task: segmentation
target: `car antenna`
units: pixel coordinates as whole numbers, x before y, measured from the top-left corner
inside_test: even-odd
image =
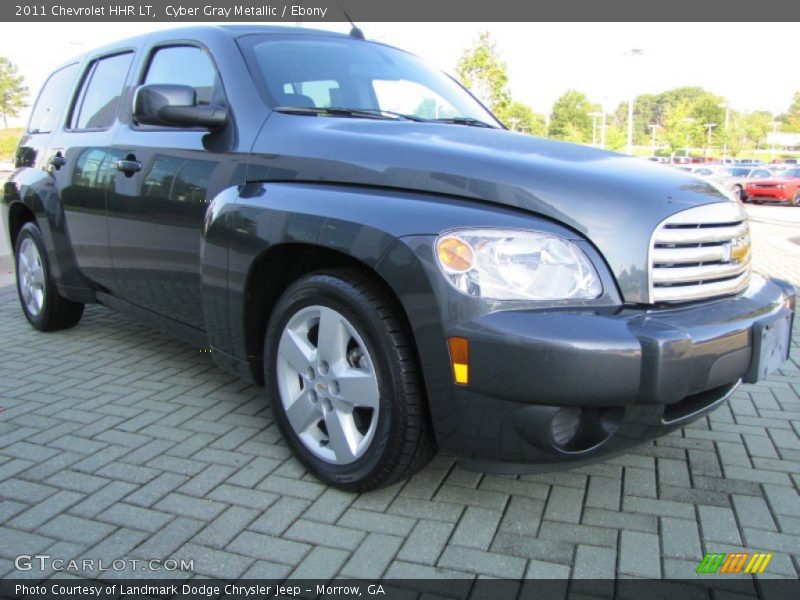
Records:
[[[348,35],[352,38],[360,40],[364,40],[365,38],[363,31],[357,26],[344,9],[339,1],[337,0],[337,4],[345,17],[352,27]]]

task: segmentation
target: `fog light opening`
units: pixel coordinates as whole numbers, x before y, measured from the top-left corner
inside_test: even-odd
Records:
[[[616,431],[622,419],[625,410],[617,407],[564,407],[555,412],[550,424],[550,435],[552,443],[559,451],[566,453],[582,453],[595,448],[609,439]]]

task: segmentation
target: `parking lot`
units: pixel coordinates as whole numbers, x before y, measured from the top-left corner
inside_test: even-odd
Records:
[[[726,406],[681,431],[600,465],[534,476],[511,477],[462,471],[441,455],[411,480],[367,495],[346,494],[319,484],[291,455],[281,439],[263,392],[217,369],[208,355],[100,307],[91,306],[74,330],[46,335],[32,330],[23,318],[13,286],[0,287],[0,541],[0,576],[38,578],[51,572],[14,570],[14,556],[42,552],[58,558],[116,559],[121,558],[192,560],[196,575],[227,578],[248,577],[474,578],[610,578],[614,577],[691,578],[705,552],[767,551],[775,554],[762,577],[796,578],[800,572],[800,369],[796,329],[792,361],[766,382],[741,387]],[[800,283],[800,209],[800,208],[750,205],[756,269]]]

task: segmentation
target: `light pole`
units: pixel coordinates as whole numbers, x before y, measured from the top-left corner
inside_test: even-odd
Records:
[[[691,132],[687,131],[684,138],[685,142],[684,151],[685,157],[688,158],[689,156],[689,145],[691,141]],[[685,124],[690,125],[695,122],[695,118],[691,117],[686,117],[682,120]]]
[[[632,78],[631,77],[631,82],[628,103],[627,141],[627,152],[629,155],[633,155],[633,119],[634,89]],[[635,58],[642,55],[644,51],[638,48],[633,48],[628,53],[631,59],[631,63],[632,65]]]
[[[606,112],[604,108],[602,112],[601,129],[601,146],[604,150],[606,147],[606,132],[607,128],[606,119]]]
[[[777,127],[779,123],[776,119],[772,121],[773,130],[772,132],[773,134],[771,142],[771,161],[774,161],[776,152],[776,141]]]
[[[597,120],[598,117],[604,116],[604,113],[596,111],[588,114],[593,118],[593,130],[592,145],[596,147],[597,141],[596,143]],[[602,132],[601,135],[602,137]]]
[[[711,145],[711,137],[713,128],[718,125],[715,123],[705,123],[704,126],[707,130],[706,143],[704,150],[704,162],[706,162],[708,155],[708,151]]]
[[[652,136],[651,140],[652,154],[654,158],[656,154],[656,130],[661,126],[655,123],[654,123],[649,125],[651,132]]]
[[[727,162],[729,129],[730,105],[728,101],[726,101],[718,106],[725,108],[724,128],[723,143],[723,162]]]

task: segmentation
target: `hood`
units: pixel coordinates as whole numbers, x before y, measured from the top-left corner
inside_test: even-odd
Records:
[[[450,195],[513,207],[558,221],[593,243],[607,261],[627,302],[644,302],[647,296],[647,266],[650,238],[656,226],[672,213],[703,204],[730,200],[714,184],[666,165],[583,146],[538,138],[502,130],[455,125],[398,121],[303,116],[271,113],[255,144],[248,180],[319,181],[387,187]],[[420,234],[435,233],[425,230],[425,223],[420,223]]]

